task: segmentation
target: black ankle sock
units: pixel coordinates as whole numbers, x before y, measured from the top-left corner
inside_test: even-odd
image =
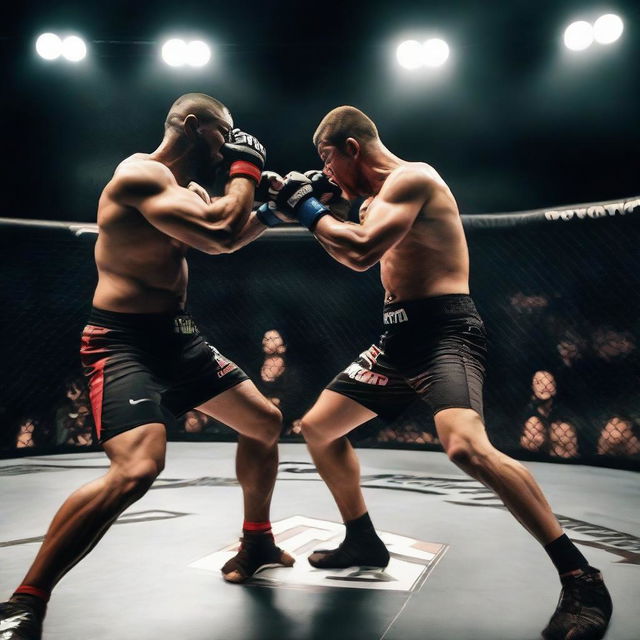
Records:
[[[377,537],[376,533],[368,512],[365,512],[363,515],[353,520],[345,521],[346,533],[346,539],[369,537],[372,536]]]
[[[244,531],[243,529],[243,540],[258,546],[273,546],[275,543],[273,534],[271,531],[267,532],[262,532]]]
[[[43,618],[46,612],[47,606],[47,602],[44,600],[36,596],[28,594],[14,593],[10,599],[11,602],[22,603],[34,610],[39,617]]]
[[[564,534],[545,546],[545,550],[554,564],[560,575],[580,569],[584,570],[588,568],[589,564],[587,560],[566,534]]]

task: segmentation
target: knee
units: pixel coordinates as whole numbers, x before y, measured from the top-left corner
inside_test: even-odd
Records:
[[[276,445],[280,437],[282,429],[282,412],[274,405],[270,403],[260,412],[259,420],[259,427],[256,431],[258,439],[262,441],[265,445],[272,446]]]
[[[331,440],[327,436],[326,430],[322,428],[321,424],[309,421],[304,418],[301,421],[301,431],[306,442],[312,445],[328,442]]]
[[[144,495],[164,468],[164,460],[156,460],[152,458],[148,458],[130,462],[117,470],[116,481],[118,491],[125,499],[133,501],[138,499]]]
[[[446,453],[450,461],[463,468],[471,466],[474,456],[472,443],[461,440],[457,440],[454,442],[450,443],[446,449]]]
[[[492,446],[480,438],[472,436],[452,436],[449,440],[446,452],[449,459],[455,464],[464,470],[476,468],[484,468],[490,463],[492,455],[495,450]]]
[[[436,415],[436,424],[441,441],[450,460],[455,464],[466,470],[470,467],[477,467],[486,465],[491,457],[496,451],[488,440],[482,419],[474,412],[465,411],[462,416],[457,410],[455,414],[445,417],[444,412]]]

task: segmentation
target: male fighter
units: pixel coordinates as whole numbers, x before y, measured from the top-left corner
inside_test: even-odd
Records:
[[[82,335],[81,357],[86,372],[98,436],[111,463],[107,474],[73,493],[56,513],[34,563],[9,602],[0,605],[0,637],[4,640],[29,640],[40,638],[42,622],[51,590],[62,577],[93,548],[118,516],[149,489],[165,463],[166,421],[195,407],[235,429],[239,434],[236,465],[238,479],[243,489],[245,521],[240,552],[222,568],[225,580],[242,583],[261,565],[274,563],[291,566],[294,558],[275,546],[269,523],[269,508],[277,470],[277,443],[281,428],[281,415],[236,365],[207,344],[185,309],[187,282],[186,254],[190,246],[210,254],[228,253],[250,241],[266,229],[251,210],[265,160],[265,149],[255,138],[234,128],[230,112],[221,102],[203,94],[185,94],[173,104],[166,119],[164,138],[155,152],[135,154],[120,164],[101,194],[98,207],[99,236],[94,250],[99,277],[87,326]],[[211,179],[217,166],[229,167],[225,195],[214,200],[193,180]]]
[[[344,105],[325,115],[312,139],[324,164],[324,173],[336,183],[348,198],[364,196],[359,225],[337,220],[313,195],[327,189],[318,178],[314,182],[297,172],[289,174],[272,207],[273,225],[279,213],[297,219],[310,229],[329,254],[352,270],[363,271],[379,263],[385,294],[383,320],[386,330],[378,345],[371,346],[331,382],[302,421],[302,429],[317,469],[331,490],[346,525],[346,538],[337,549],[316,551],[308,559],[313,566],[323,568],[345,567],[355,565],[386,566],[390,556],[372,526],[359,484],[359,462],[345,434],[377,415],[391,420],[418,396],[432,408],[439,439],[450,459],[466,473],[494,490],[513,514],[544,547],[559,572],[563,587],[560,603],[543,634],[545,638],[602,638],[611,615],[611,600],[599,571],[593,568],[561,529],[536,481],[524,466],[495,449],[489,441],[484,427],[482,390],[485,372],[486,336],[482,321],[468,292],[469,258],[464,232],[454,196],[437,172],[429,164],[403,161],[383,146],[374,123],[358,109]]]

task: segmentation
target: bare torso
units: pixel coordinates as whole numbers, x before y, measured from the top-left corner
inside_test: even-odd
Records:
[[[95,248],[95,258],[98,271],[98,283],[93,300],[94,306],[106,310],[128,313],[157,313],[172,312],[185,307],[188,270],[186,259],[187,245],[165,234],[149,223],[137,209],[119,204],[112,197],[109,183],[102,192],[98,206],[98,219],[99,233]],[[149,159],[148,154],[136,154],[123,162]]]
[[[385,291],[385,301],[389,302],[419,299],[434,296],[459,293],[469,293],[469,261],[467,244],[456,202],[448,187],[433,168],[423,163],[404,163],[396,172],[404,167],[421,168],[436,184],[433,192],[418,214],[412,227],[404,238],[395,246],[384,254],[381,260],[381,278]],[[374,200],[375,196],[362,203],[361,220],[366,216],[366,210]]]

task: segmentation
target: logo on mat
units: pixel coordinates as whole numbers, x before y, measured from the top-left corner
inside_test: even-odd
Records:
[[[345,569],[314,569],[306,559],[317,548],[336,548],[344,538],[344,526],[338,523],[301,516],[294,516],[273,524],[273,531],[277,545],[295,557],[296,563],[292,568],[276,567],[266,567],[260,570],[249,580],[248,584],[277,587],[282,586],[315,589],[319,587],[330,588],[350,588],[412,592],[419,589],[448,548],[446,544],[427,542],[383,531],[377,531],[387,546],[391,557],[388,567],[384,570],[367,567],[353,567]],[[238,552],[238,543],[234,543],[191,564],[190,567],[211,571],[218,575],[223,564]]]

